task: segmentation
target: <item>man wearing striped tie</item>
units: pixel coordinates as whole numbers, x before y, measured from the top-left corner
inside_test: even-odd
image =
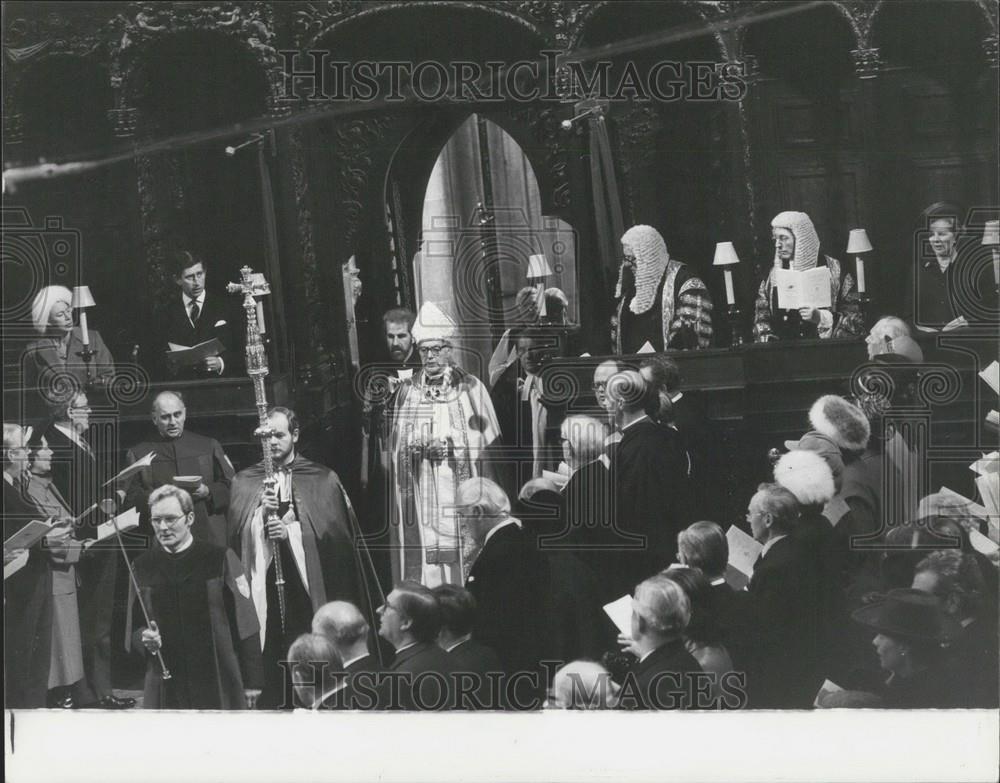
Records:
[[[177,251],[171,259],[175,281],[182,295],[170,305],[166,317],[166,326],[162,350],[170,350],[172,345],[190,348],[217,337],[224,349],[217,355],[208,356],[193,366],[179,366],[170,374],[179,379],[193,379],[238,374],[242,340],[237,340],[239,321],[233,316],[234,309],[228,299],[206,291],[207,265],[205,261],[190,251]]]

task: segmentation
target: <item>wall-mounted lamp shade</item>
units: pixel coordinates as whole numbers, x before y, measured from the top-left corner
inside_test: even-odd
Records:
[[[75,309],[79,309],[93,307],[96,305],[88,286],[76,286],[73,290],[71,306]]]
[[[734,265],[740,262],[732,242],[719,242],[716,246],[713,265],[722,266]]]
[[[551,269],[544,254],[535,254],[529,256],[529,262],[527,276],[527,280],[537,280],[546,278],[553,274]]]
[[[848,245],[846,252],[851,255],[855,255],[863,253],[871,252],[873,249],[865,229],[860,228],[850,230]]]
[[[982,245],[1000,245],[1000,220],[986,221],[983,234]]]

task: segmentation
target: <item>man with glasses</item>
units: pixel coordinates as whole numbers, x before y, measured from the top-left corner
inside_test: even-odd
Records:
[[[392,581],[411,580],[433,587],[443,583],[463,584],[468,570],[471,543],[463,540],[453,509],[456,489],[464,479],[494,473],[487,451],[500,435],[500,428],[489,393],[480,379],[456,367],[453,346],[457,331],[455,323],[433,303],[427,301],[422,308],[412,331],[422,362],[422,369],[401,385],[395,400],[389,443],[390,465],[389,492]]]
[[[144,709],[242,709],[252,707],[259,692],[262,676],[258,621],[241,563],[230,549],[193,538],[194,506],[191,496],[184,490],[169,484],[155,489],[149,498],[152,528],[159,546],[136,558],[134,568],[142,599],[151,621],[149,626],[142,625],[127,641],[139,642],[147,654]],[[136,606],[130,615],[143,624],[144,617]],[[162,676],[162,664],[167,666],[172,676],[166,681]],[[153,654],[158,651],[163,663]]]
[[[433,592],[419,583],[403,581],[392,590],[379,610],[379,635],[394,646],[396,653],[390,669],[393,673],[385,679],[385,696],[389,709],[422,710],[453,709],[457,695],[454,675],[458,672],[458,666],[436,642],[443,620],[441,608]]]

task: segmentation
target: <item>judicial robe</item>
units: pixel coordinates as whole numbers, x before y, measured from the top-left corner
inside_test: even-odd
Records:
[[[31,549],[27,563],[4,582],[4,633],[5,707],[17,709],[45,707],[50,666],[53,604],[52,599],[52,579],[48,553],[39,542]],[[43,518],[20,491],[3,478],[3,531],[5,540],[33,519]]]
[[[258,624],[247,581],[238,558],[231,550],[195,539],[186,550],[174,555],[159,548],[150,550],[135,560],[134,569],[146,608],[159,629],[162,640],[161,654],[171,673],[171,680],[163,680],[159,663],[153,655],[147,654],[144,709],[245,709],[244,688],[258,688],[262,679]],[[141,648],[141,636],[138,630],[132,642]],[[144,623],[140,612],[137,624]],[[135,606],[132,617],[139,611]]]
[[[195,518],[191,531],[195,538],[222,546],[226,546],[226,523],[225,512],[228,507],[230,484],[235,472],[220,443],[214,439],[186,431],[175,440],[160,437],[138,444],[127,452],[126,459],[129,466],[149,453],[154,452],[153,463],[134,476],[129,486],[126,507],[133,506],[140,510],[143,524],[148,525],[148,496],[155,488],[172,483],[175,476],[199,475],[211,494],[205,499],[193,499]]]

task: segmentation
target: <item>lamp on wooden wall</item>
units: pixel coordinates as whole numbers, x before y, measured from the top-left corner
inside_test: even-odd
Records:
[[[992,250],[992,254],[995,284],[999,294],[1000,292],[1000,220],[986,221],[981,244],[984,246],[990,246]]]
[[[867,293],[866,288],[865,272],[863,255],[872,251],[872,246],[865,229],[861,228],[850,229],[846,253],[855,257],[860,308],[863,319],[867,326],[867,311],[870,301],[870,297]]]
[[[71,307],[79,310],[79,322],[81,334],[82,349],[78,354],[83,359],[86,369],[88,387],[93,385],[94,379],[91,364],[95,352],[91,349],[89,332],[86,309],[97,305],[87,285],[74,287],[72,294]]]
[[[739,259],[732,242],[720,242],[716,244],[713,266],[723,266],[726,293],[727,307],[731,338],[730,345],[734,347],[741,345],[743,340],[740,324],[740,312],[735,297],[731,267],[739,263]]]
[[[546,314],[545,297],[545,279],[552,275],[552,271],[544,254],[533,254],[529,256],[529,263],[526,278],[529,284],[534,284],[536,288],[536,301],[538,316],[543,318]]]

